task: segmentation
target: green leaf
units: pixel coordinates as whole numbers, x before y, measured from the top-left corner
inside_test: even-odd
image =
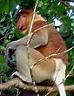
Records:
[[[20,0],[0,0],[0,13],[5,13],[6,14],[10,11],[15,7],[16,7],[16,4],[17,6],[20,2]]]
[[[14,37],[17,39],[21,39],[19,38],[23,37],[23,34],[16,28],[14,31]]]
[[[0,74],[4,74],[8,72],[10,68],[8,67],[9,66],[4,63],[0,63]]]
[[[5,56],[4,55],[0,55],[0,63],[5,63]]]
[[[5,61],[5,56],[4,55],[0,55],[0,73],[2,74],[3,73],[7,73],[9,71],[9,67],[8,66],[5,62],[6,60]]]

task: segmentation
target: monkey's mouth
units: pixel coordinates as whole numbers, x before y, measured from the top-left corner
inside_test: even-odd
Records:
[[[25,35],[26,35],[28,31],[26,28],[24,31],[21,32]]]

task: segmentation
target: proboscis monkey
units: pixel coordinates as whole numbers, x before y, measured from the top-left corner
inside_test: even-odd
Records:
[[[39,83],[45,80],[47,80],[52,79],[55,83],[59,91],[60,95],[61,96],[66,96],[65,90],[64,87],[63,81],[65,77],[65,73],[66,65],[68,61],[68,57],[67,54],[63,54],[55,56],[50,57],[52,58],[45,59],[45,57],[51,54],[62,52],[66,50],[66,46],[64,41],[60,35],[53,26],[48,24],[43,17],[42,17],[36,13],[35,12],[35,16],[32,28],[32,32],[34,32],[34,33],[30,41],[29,47],[27,52],[27,47],[26,47],[28,39],[28,33],[32,19],[33,13],[34,15],[33,11],[29,10],[24,10],[20,12],[19,11],[18,17],[17,26],[21,32],[25,35],[24,37],[16,41],[14,41],[12,42],[7,45],[7,52],[10,49],[16,49],[15,53],[16,57],[16,67],[17,71],[12,74],[15,75],[16,75],[24,81],[31,83],[32,83],[32,79],[37,83]],[[35,63],[42,58],[42,61],[41,61],[36,64]],[[32,68],[31,73],[30,70],[31,66]],[[28,58],[28,53],[29,55],[29,61]],[[47,26],[45,25],[49,25],[48,26]],[[42,26],[46,26],[46,27],[45,27]],[[43,28],[42,28],[40,27],[44,27]],[[39,29],[40,28],[42,29]],[[40,30],[37,30],[38,29]]]

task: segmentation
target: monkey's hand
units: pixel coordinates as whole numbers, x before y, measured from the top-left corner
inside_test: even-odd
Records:
[[[6,48],[5,53],[7,59],[7,63],[8,62],[12,61],[10,60],[13,54],[16,49],[17,45],[16,47],[15,41],[12,42],[7,44]]]
[[[6,49],[6,50],[11,49],[16,49],[17,47],[17,42],[15,41],[8,43]]]
[[[15,41],[8,43],[6,47],[5,53],[7,57],[9,56],[10,52],[10,50],[16,50],[17,46],[17,42]]]

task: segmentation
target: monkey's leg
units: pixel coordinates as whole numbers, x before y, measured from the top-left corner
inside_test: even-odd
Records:
[[[52,58],[45,60],[44,60],[40,62],[33,67],[32,72],[33,78],[31,76],[30,70],[31,66],[35,64],[39,59],[44,59],[44,56],[39,52],[32,48],[28,48],[28,49],[27,51],[27,47],[23,45],[19,45],[21,46],[18,46],[15,53],[16,57],[16,66],[17,72],[16,72],[12,75],[16,75],[24,81],[32,83],[32,79],[34,79],[37,83],[39,83],[45,80],[49,79],[53,79],[57,86],[60,93],[60,96],[66,96],[65,93],[63,82],[63,80],[65,76],[65,66],[61,59],[52,59],[54,58],[50,59]]]
[[[66,67],[62,60],[60,59],[55,59],[56,61],[56,70],[53,76],[53,79],[59,91],[60,96],[66,96],[65,87],[64,89],[64,85],[65,71]],[[58,67],[58,65],[59,65],[59,66]]]
[[[35,82],[32,77],[31,71],[30,68],[35,63],[40,59],[44,58],[44,56],[41,53],[32,48],[29,48],[27,49],[27,47],[26,46],[21,45],[17,47],[15,54],[16,55],[16,69],[18,70],[12,74],[18,76],[21,79],[26,82],[33,83],[34,85],[35,86],[35,83],[34,83]],[[36,96],[41,96],[39,95],[37,87],[35,87],[35,91],[37,95]],[[32,94],[32,96],[34,95]],[[38,74],[40,74],[38,73]],[[33,81],[32,80],[33,80]],[[34,96],[35,96],[35,95]]]
[[[41,54],[39,53],[41,52],[39,52],[34,49],[30,48],[27,50],[27,47],[22,45],[21,45],[19,46],[18,46],[15,52],[16,60],[16,67],[17,71],[12,74],[13,75],[11,76],[16,75],[24,81],[28,82],[32,82],[32,80],[30,72],[30,67],[36,62],[40,59],[44,58],[45,57]]]

